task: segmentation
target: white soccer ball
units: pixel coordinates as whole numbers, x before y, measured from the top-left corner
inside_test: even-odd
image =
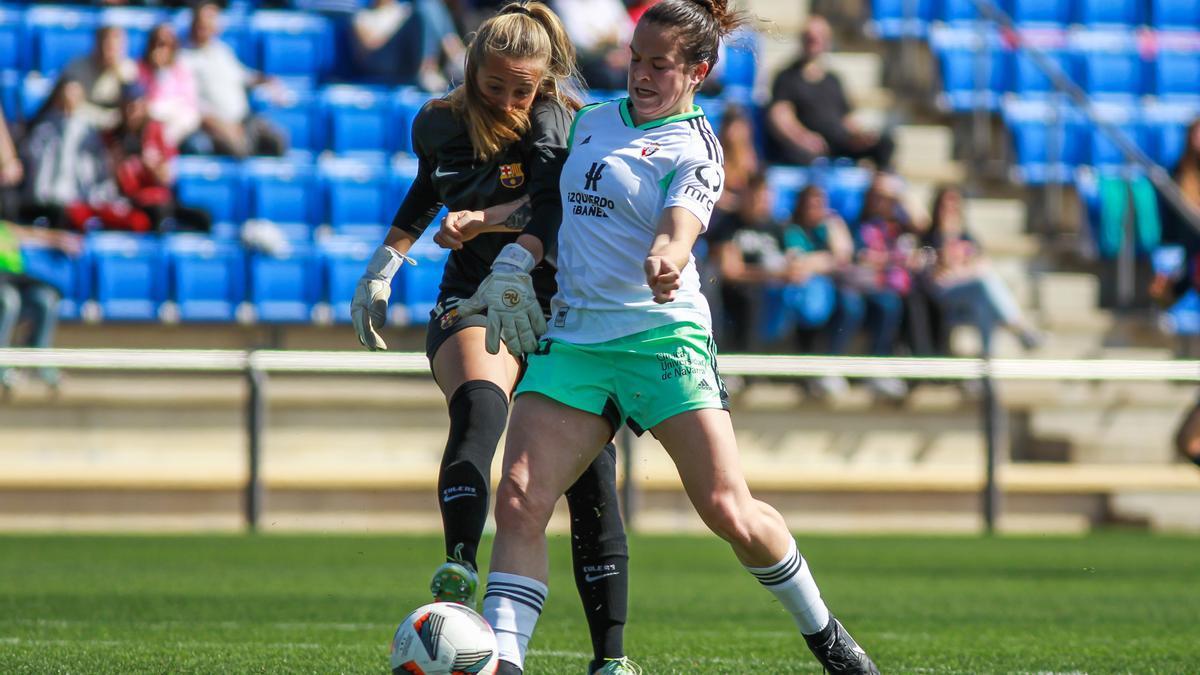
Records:
[[[390,665],[393,675],[494,675],[498,666],[498,650],[496,638],[491,628],[481,616],[468,607],[454,603],[433,603],[421,607],[414,611],[401,623],[394,636],[391,647]]]

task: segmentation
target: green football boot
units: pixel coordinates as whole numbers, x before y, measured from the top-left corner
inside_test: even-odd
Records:
[[[476,605],[476,600],[478,585],[478,573],[465,562],[454,560],[448,560],[435,571],[432,579],[430,588],[435,602],[451,602],[461,604],[474,609]]]
[[[592,671],[592,675],[641,675],[642,671],[640,667],[626,657],[622,657],[618,659],[605,659],[603,666],[596,670]]]

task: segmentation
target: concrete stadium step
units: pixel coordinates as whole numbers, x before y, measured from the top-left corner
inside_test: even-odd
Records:
[[[899,125],[894,131],[897,147],[895,165],[898,173],[908,179],[928,181],[938,183],[962,183],[965,178],[965,170],[961,162],[953,159],[953,133],[948,127],[935,125]]]
[[[1173,437],[1179,421],[1189,402],[1185,400],[1183,404],[1167,407],[1142,407],[1132,408],[1092,406],[1073,409],[1067,408],[1035,409],[1030,411],[1030,431],[1039,440],[1063,443],[1069,446],[1069,460],[1083,464],[1169,465],[1175,461]]]
[[[965,216],[973,235],[985,246],[1002,239],[1024,236],[1026,229],[1026,204],[1020,200],[1012,199],[978,198],[967,198],[965,202]]]
[[[1026,234],[1026,205],[1022,200],[1010,199],[971,198],[966,200],[966,220],[972,234],[980,243],[989,256],[994,258],[1003,257],[1027,258],[1036,255],[1040,249],[1040,243],[1036,238]]]
[[[878,54],[866,52],[833,52],[829,58],[829,68],[840,78],[852,106],[856,108],[886,110],[894,104],[894,97],[890,91],[882,87],[882,74],[883,70],[882,57]]]
[[[1037,280],[1037,294],[1043,325],[1049,328],[1072,328],[1078,330],[1106,331],[1112,327],[1113,321],[1110,315],[1099,308],[1100,294],[1100,281],[1095,275],[1085,273],[1047,272],[1040,275]]]
[[[809,14],[808,3],[800,2],[779,2],[775,0],[751,0],[741,5],[756,18],[767,24],[765,28],[779,40],[785,39],[794,40],[798,35],[805,20]]]
[[[1151,410],[1164,410],[1179,414],[1195,397],[1195,385],[1167,382],[1103,382],[1016,380],[1001,382],[996,386],[1005,407],[1018,410],[1035,411]]]

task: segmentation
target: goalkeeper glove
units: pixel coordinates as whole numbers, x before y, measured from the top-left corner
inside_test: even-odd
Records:
[[[539,337],[547,331],[547,324],[533,287],[530,272],[535,264],[534,256],[520,244],[510,243],[503,248],[491,266],[492,272],[481,284],[476,293],[458,306],[460,315],[472,315],[487,310],[487,318],[485,346],[490,353],[497,354],[502,339],[513,356],[536,351]]]
[[[359,342],[372,351],[386,350],[388,346],[377,331],[385,324],[393,277],[404,262],[415,265],[415,260],[386,245],[381,245],[372,256],[368,263],[366,270],[358,282],[351,304],[351,317]]]

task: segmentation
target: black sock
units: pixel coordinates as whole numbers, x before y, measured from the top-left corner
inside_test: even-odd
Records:
[[[498,442],[506,426],[508,411],[508,399],[504,391],[494,383],[482,380],[472,380],[461,385],[452,396],[449,403],[450,429],[439,476],[438,490],[447,558],[460,558],[478,570],[476,559],[478,546],[487,517],[491,466]]]
[[[616,449],[610,443],[566,494],[571,513],[572,551],[576,583],[584,608],[591,635],[595,659],[593,666],[599,666],[603,659],[624,657],[623,632],[627,616],[628,596],[628,548],[616,492]]]
[[[523,675],[523,669],[508,661],[500,660],[498,663],[498,667],[496,671],[496,675]]]

